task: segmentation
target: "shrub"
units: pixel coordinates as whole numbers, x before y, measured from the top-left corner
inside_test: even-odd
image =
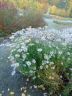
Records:
[[[23,10],[21,9],[20,8],[21,12],[15,8],[11,8],[13,9],[10,8],[8,9],[1,9],[0,12],[0,28],[5,34],[5,35],[9,34],[13,32],[15,32],[23,28],[29,27],[30,26],[35,27],[44,26],[45,24],[44,20],[43,19],[43,13],[36,10],[32,8],[32,9]]]
[[[13,68],[14,66],[14,70],[16,69],[21,72],[25,76],[32,77],[33,80],[37,80],[36,81],[39,85],[38,80],[39,80],[41,84],[42,84],[46,87],[48,91],[51,96],[57,96],[61,94],[65,94],[63,92],[63,90],[67,90],[65,88],[70,85],[72,78],[72,67],[71,69],[72,63],[72,44],[68,42],[64,41],[64,37],[62,37],[61,38],[60,33],[58,38],[60,39],[58,42],[57,37],[54,37],[55,35],[53,37],[53,33],[50,32],[50,35],[47,31],[48,34],[45,33],[47,29],[43,28],[33,29],[34,28],[30,28],[26,29],[23,29],[22,32],[19,32],[19,31],[14,35],[11,37],[10,37],[12,41],[12,48],[10,57],[9,57],[12,62],[16,64],[12,64]],[[70,90],[66,93],[68,94],[72,91]],[[48,38],[48,40],[44,38],[44,37]],[[57,36],[58,36],[58,32],[56,35]],[[66,38],[67,40],[67,37]]]
[[[71,70],[72,63],[71,65],[72,59],[71,61],[72,55],[72,54],[70,54],[72,51],[71,52],[72,48],[72,47],[68,45],[69,46],[58,46],[59,49],[54,48],[51,50],[55,50],[51,52],[53,52],[53,54],[50,59],[50,62],[47,67],[49,68],[46,69],[45,67],[42,71],[41,70],[39,74],[40,76],[41,81],[42,80],[45,85],[46,87],[47,85],[48,91],[49,89],[52,95],[58,94],[59,95],[65,87],[66,86],[71,82],[68,82],[72,79],[71,76],[72,73]],[[70,89],[69,91],[71,91]],[[56,46],[57,48],[57,45]]]
[[[13,31],[13,26],[11,26],[15,23],[16,15],[17,10],[16,9],[14,6],[10,6],[10,4],[3,2],[1,3],[5,6],[0,6],[0,31],[1,29],[5,37],[5,35],[7,35]],[[15,29],[15,31],[16,31],[16,30]]]
[[[36,27],[41,27],[45,25],[45,23],[43,19],[43,13],[38,11],[38,10],[31,8],[23,11],[23,16],[19,16],[18,15],[17,20],[19,20],[19,26],[20,24],[22,28],[25,28],[31,26],[35,28]]]

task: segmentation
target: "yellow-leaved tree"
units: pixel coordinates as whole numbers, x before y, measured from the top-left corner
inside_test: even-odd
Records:
[[[49,10],[50,10],[50,13],[55,15],[57,12],[57,7],[55,6],[51,6]]]

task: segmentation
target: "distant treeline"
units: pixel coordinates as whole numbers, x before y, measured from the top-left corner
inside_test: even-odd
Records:
[[[62,16],[68,17],[72,17],[72,0],[47,0],[49,4],[49,10],[51,14]]]

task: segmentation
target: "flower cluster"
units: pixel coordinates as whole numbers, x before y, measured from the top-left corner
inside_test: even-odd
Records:
[[[19,70],[22,74],[29,76],[30,76],[34,79],[39,78],[47,87],[47,85],[54,89],[54,91],[56,91],[62,88],[63,88],[63,82],[66,83],[68,83],[72,76],[72,67],[71,69],[72,63],[72,38],[69,40],[67,36],[64,36],[63,38],[64,33],[61,34],[59,31],[59,33],[52,31],[54,32],[48,32],[47,27],[41,28],[33,28],[29,27],[31,28],[22,29],[22,30],[15,33],[10,37],[11,41],[11,49],[10,60],[15,64],[12,64],[12,67],[14,67],[14,72],[15,74],[15,69]],[[71,34],[66,32],[66,34],[71,35]],[[69,80],[68,81],[68,82],[65,81]]]

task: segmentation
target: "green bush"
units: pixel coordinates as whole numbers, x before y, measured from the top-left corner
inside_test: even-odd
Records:
[[[48,89],[49,91],[50,89],[51,96],[57,96],[62,93],[63,94],[66,94],[61,96],[69,96],[69,94],[72,90],[72,86],[69,84],[72,84],[71,82],[72,78],[72,72],[71,65],[72,67],[72,62],[71,57],[72,59],[72,53],[71,55],[72,51],[72,45],[67,45],[66,47],[65,45],[66,48],[63,47],[65,46],[61,46],[57,47],[60,49],[56,49],[55,47],[56,52],[55,53],[50,59],[50,61],[53,63],[49,64],[51,63],[48,64],[48,69],[43,69],[43,70],[39,72],[40,78],[40,79]],[[66,93],[65,92],[65,90],[67,90]],[[64,93],[63,91],[64,89]],[[53,49],[54,51],[54,48]]]
[[[16,62],[15,65],[16,66],[18,67],[16,69],[26,76],[31,77],[34,81],[35,79],[35,83],[39,84],[37,85],[43,84],[48,91],[48,92],[50,95],[51,96],[59,96],[60,94],[64,94],[64,92],[62,91],[66,90],[66,87],[69,86],[70,81],[71,83],[72,77],[72,67],[71,69],[72,63],[72,45],[70,44],[68,44],[64,45],[63,43],[59,43],[50,41],[49,42],[45,41],[40,41],[42,40],[36,39],[30,38],[30,39],[23,36],[19,37],[13,39],[13,43],[11,53],[10,58],[13,62],[13,60]],[[68,91],[66,95],[62,95],[64,96],[68,96],[72,90],[72,88],[70,91],[68,88],[67,92]]]

